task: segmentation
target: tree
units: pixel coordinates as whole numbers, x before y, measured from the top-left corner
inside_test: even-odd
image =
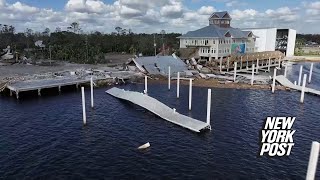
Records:
[[[46,36],[50,36],[50,29],[49,28],[45,28],[45,29],[42,33],[42,35]]]
[[[67,29],[72,31],[74,33],[79,33],[81,29],[79,23],[75,22],[71,23],[69,27]]]
[[[60,27],[56,27],[55,31],[56,33],[61,32],[61,28]]]
[[[119,35],[120,33],[122,29],[122,28],[118,26],[118,27],[115,28],[115,30],[116,30]]]

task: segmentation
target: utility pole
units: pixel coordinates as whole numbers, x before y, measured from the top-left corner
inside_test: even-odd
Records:
[[[163,30],[161,31],[162,39],[162,45],[163,57],[165,55],[165,51],[164,38],[165,32],[166,34],[165,30]]]
[[[51,65],[52,58],[51,49],[51,45],[49,45],[49,53],[50,63],[50,67]]]
[[[86,39],[86,63],[88,63],[88,39],[87,34],[85,35]]]

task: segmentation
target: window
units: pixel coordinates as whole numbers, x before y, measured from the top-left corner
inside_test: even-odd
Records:
[[[235,43],[235,40],[233,40],[233,43]]]
[[[215,24],[219,24],[219,20],[215,20],[214,22]]]
[[[219,50],[219,53],[221,53],[221,50]]]
[[[225,24],[230,24],[230,21],[225,21]]]
[[[215,40],[213,40],[213,44],[215,44]]]
[[[214,50],[214,53],[216,53],[216,50]]]

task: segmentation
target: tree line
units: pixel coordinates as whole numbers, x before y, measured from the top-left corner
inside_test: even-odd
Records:
[[[305,45],[307,42],[312,41],[310,42],[315,42],[319,44],[320,44],[320,34],[297,34],[296,44],[301,45]]]
[[[104,33],[97,31],[84,34],[79,23],[74,22],[70,24],[66,31],[62,31],[58,26],[53,32],[49,28],[45,28],[42,32],[36,32],[28,28],[23,32],[15,32],[15,27],[7,25],[0,25],[0,48],[3,49],[10,46],[13,51],[18,53],[20,57],[25,56],[34,60],[43,59],[63,60],[72,62],[83,63],[98,63],[103,62],[104,54],[113,52],[120,53],[129,53],[135,55],[142,53],[144,55],[154,55],[154,40],[156,45],[157,53],[162,52],[162,44],[165,44],[164,48],[171,53],[179,49],[179,40],[176,38],[182,34],[175,33],[164,34],[164,32],[156,34],[134,33],[131,29],[127,29],[119,27],[115,27],[115,32],[109,33]],[[41,40],[45,47],[39,47],[34,43]]]

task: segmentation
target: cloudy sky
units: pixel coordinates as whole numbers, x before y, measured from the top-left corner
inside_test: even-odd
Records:
[[[147,33],[160,32],[163,28],[167,32],[175,32],[184,33],[208,25],[208,17],[215,11],[228,11],[233,18],[232,27],[272,27],[291,28],[295,29],[300,33],[320,33],[320,1],[279,0],[270,0],[266,1],[258,0],[251,0],[247,1],[241,0],[112,0],[22,0],[18,1],[14,0],[0,0],[0,23],[5,24],[14,25],[17,31],[23,31],[27,28],[31,28],[35,31],[43,31],[47,26],[52,30],[59,26],[63,31],[72,22],[79,22],[82,29],[86,32],[95,31],[95,30],[107,33],[112,32],[116,26],[131,29],[135,32],[143,32]]]

